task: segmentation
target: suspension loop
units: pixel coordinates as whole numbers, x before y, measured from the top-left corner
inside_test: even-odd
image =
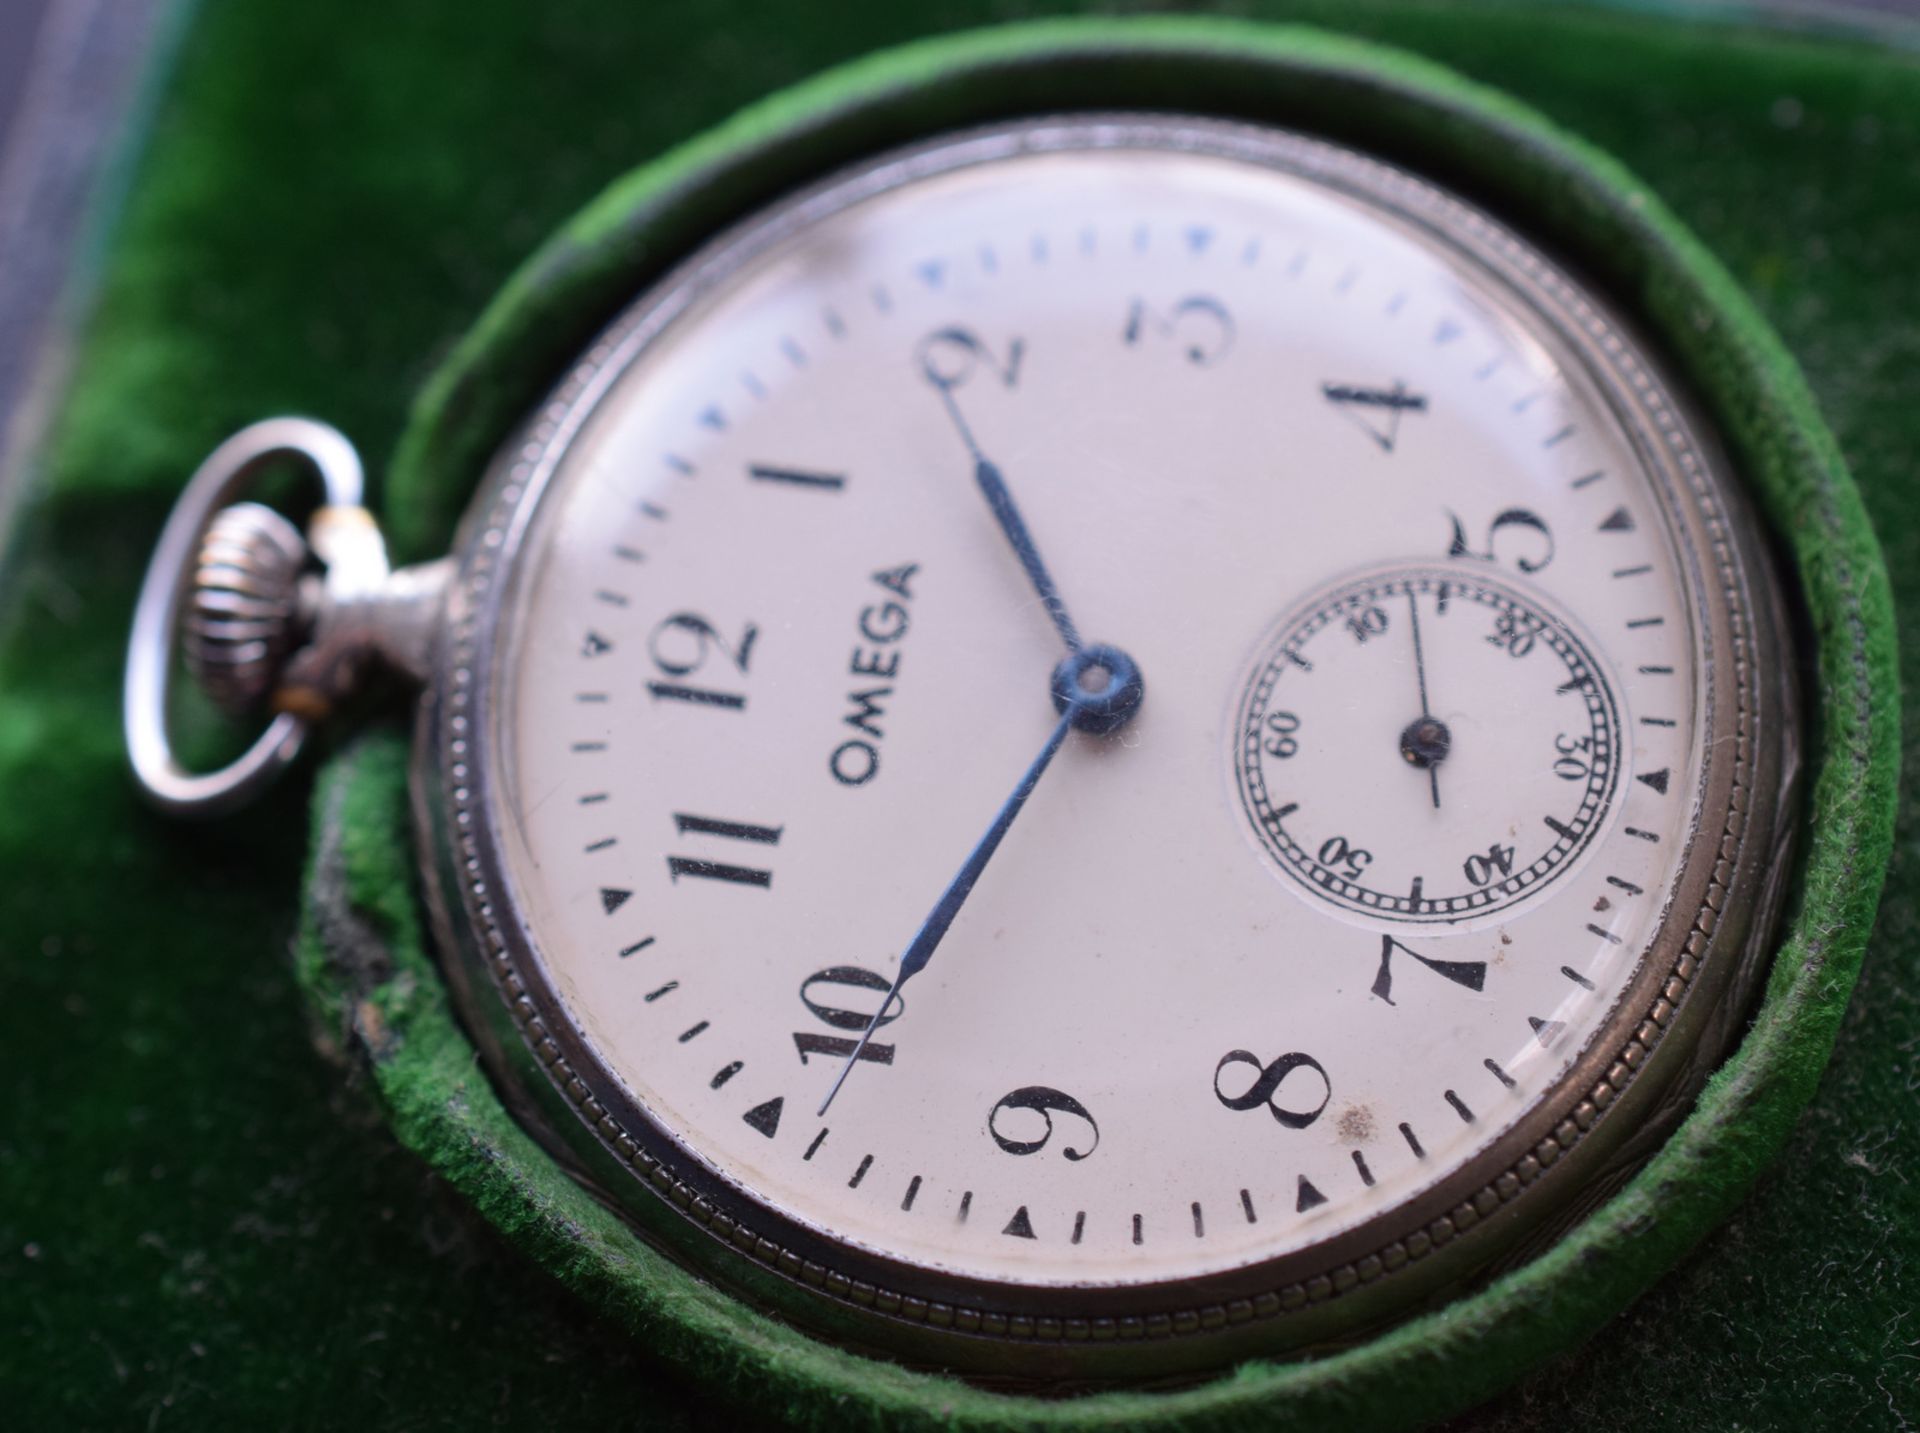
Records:
[[[141,587],[126,661],[123,704],[125,742],[135,779],[149,802],[172,815],[214,817],[250,803],[297,757],[311,729],[310,721],[290,713],[278,713],[242,757],[219,770],[197,774],[184,769],[173,750],[167,714],[184,604],[191,590],[201,543],[215,517],[277,459],[297,458],[317,477],[329,508],[360,508],[363,495],[363,470],[354,446],[336,428],[311,420],[283,416],[252,424],[227,439],[206,458],[176,502],[160,538]]]

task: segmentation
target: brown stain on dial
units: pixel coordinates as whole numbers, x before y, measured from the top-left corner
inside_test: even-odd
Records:
[[[1350,1144],[1363,1144],[1372,1141],[1376,1133],[1376,1121],[1370,1105],[1350,1104],[1340,1113],[1337,1123],[1337,1130],[1341,1139]]]

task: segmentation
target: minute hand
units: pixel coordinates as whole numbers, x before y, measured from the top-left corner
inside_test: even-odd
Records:
[[[926,966],[1010,827],[1060,747],[1075,718],[1077,707],[1069,702],[1040,751],[924,921],[903,954],[895,980],[848,1058],[818,1111],[823,1116],[907,980]]]

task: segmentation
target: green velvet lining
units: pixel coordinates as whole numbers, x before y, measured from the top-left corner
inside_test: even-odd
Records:
[[[868,1416],[941,1427],[1215,1427],[1280,1416],[1393,1427],[1469,1406],[1595,1331],[1722,1218],[1784,1142],[1825,1064],[1854,980],[1890,848],[1897,753],[1897,685],[1891,603],[1877,548],[1856,491],[1791,359],[1716,262],[1643,187],[1611,161],[1513,103],[1414,58],[1311,31],[1192,21],[1036,25],[957,37],[878,56],[781,95],[614,185],[520,271],[427,388],[391,475],[395,534],[412,551],[435,550],[489,454],[595,328],[706,233],[814,173],[924,132],[1048,107],[1168,106],[1272,120],[1358,143],[1453,182],[1574,257],[1658,336],[1718,422],[1774,529],[1790,547],[1816,637],[1821,677],[1810,757],[1813,817],[1787,936],[1754,1027],[1667,1148],[1616,1198],[1539,1259],[1480,1292],[1341,1354],[1294,1364],[1252,1363],[1214,1382],[1168,1394],[1109,1393],[1051,1402],[996,1394],[843,1353],[752,1312],[663,1259],[571,1184],[505,1116],[453,1024],[398,883],[408,868],[400,757],[391,739],[373,740],[336,766],[324,788],[305,966],[329,1001],[346,1000],[399,1133],[543,1264],[645,1337],[660,1354],[822,1427],[845,1421],[850,1401]],[[372,945],[338,939],[352,912],[371,924]]]
[[[610,1289],[597,1310],[521,1254],[392,1135],[374,1100],[397,1086],[317,1059],[305,1002],[287,968],[309,815],[307,771],[236,820],[185,828],[143,810],[126,781],[118,733],[118,668],[140,568],[179,484],[221,436],[266,413],[303,410],[338,424],[362,445],[377,484],[421,381],[524,256],[613,177],[793,81],[881,46],[1014,16],[1144,6],[1133,0],[647,0],[331,0],[326,6],[199,0],[112,240],[31,508],[0,569],[0,1378],[10,1428],[736,1427],[717,1390],[841,1425],[874,1425],[885,1405],[852,1398],[829,1413],[805,1348],[732,1321],[681,1319],[699,1291]],[[1920,67],[1911,51],[1535,0],[1224,0],[1237,12],[1310,21],[1413,49],[1517,97],[1619,156],[1705,240],[1803,364],[1886,543],[1911,669],[1920,659],[1919,276],[1912,222],[1920,207]],[[1920,1421],[1911,1311],[1920,1304],[1920,1199],[1911,1071],[1920,1033],[1920,827],[1907,815],[1861,986],[1817,1098],[1764,1182],[1707,1241],[1597,1336],[1472,1414],[1473,1428],[1897,1426]],[[387,940],[402,972],[367,1003],[339,994],[323,1043],[412,1041],[422,1079],[394,1098],[409,1129],[461,1130],[427,1091],[485,1091],[427,979],[405,989],[408,892],[379,878],[405,869],[396,738],[326,778],[355,785],[376,820],[342,813],[363,901],[329,950],[359,949],[376,978]],[[1850,872],[1837,845],[1795,928],[1825,964],[1784,994],[1771,1028],[1831,1018],[1866,930],[1882,845],[1867,835]],[[567,1188],[476,1179],[491,1151],[525,1148],[476,1124],[472,1140],[438,1147],[494,1220],[582,1284],[616,1268],[566,1232],[604,1228]],[[1868,826],[1886,811],[1891,709],[1883,703],[1833,737],[1825,801]],[[1498,151],[1451,160],[1433,153],[1455,182],[1525,217],[1524,175],[1507,185]],[[1775,526],[1820,549],[1822,481],[1774,493]],[[459,506],[465,474],[416,517],[388,502],[423,552]],[[1868,632],[1885,635],[1877,568],[1843,547]],[[1819,699],[1840,704],[1858,679],[1829,661]],[[1631,296],[1644,286],[1591,251],[1581,260]],[[1785,1078],[1796,1100],[1822,1052],[1814,1039]],[[1381,1418],[1418,1411],[1430,1366]],[[1902,810],[1920,814],[1920,760],[1911,760]],[[1250,1395],[1223,1421],[1274,1422]],[[946,1386],[922,1380],[923,1412],[937,1421]],[[1875,656],[1867,688],[1892,693],[1885,657]],[[1755,1128],[1770,1147],[1790,1098]],[[1227,1406],[1234,1383],[1182,1407]]]

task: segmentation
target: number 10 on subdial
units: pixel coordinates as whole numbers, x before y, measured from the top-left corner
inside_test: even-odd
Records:
[[[1337,907],[1393,924],[1466,923],[1529,902],[1569,868],[1599,830],[1612,803],[1620,761],[1620,719],[1608,677],[1571,625],[1534,593],[1462,568],[1412,568],[1356,579],[1316,596],[1267,638],[1247,680],[1232,756],[1245,815],[1259,844],[1302,890]]]

